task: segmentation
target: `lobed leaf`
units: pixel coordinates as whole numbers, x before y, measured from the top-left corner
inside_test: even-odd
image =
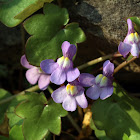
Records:
[[[64,26],[68,23],[69,19],[69,16],[67,11],[65,8],[61,8],[55,5],[51,4],[46,4],[43,9],[44,13],[45,14],[41,14],[35,15],[30,18],[24,22],[24,26],[27,32],[31,35],[32,35],[28,40],[26,44],[26,55],[29,62],[33,65],[40,66],[40,62],[43,60],[48,59],[54,59],[54,60],[61,56],[62,56],[62,52],[61,47],[62,43],[67,40],[68,41],[72,44],[80,43],[81,42],[85,40],[85,35],[84,33],[77,23],[72,23],[66,26]]]
[[[140,33],[140,18],[138,17],[129,17],[132,21],[133,23],[134,21],[135,25],[134,27],[137,32]]]
[[[97,129],[101,131],[102,130],[104,130],[107,137],[114,140],[122,140],[123,136],[124,136],[125,138],[124,133],[130,138],[128,139],[135,140],[131,137],[139,137],[140,133],[140,107],[139,100],[133,97],[128,96],[126,93],[118,84],[114,83],[114,94],[110,97],[107,99],[102,101],[99,99],[93,103],[95,104],[92,105],[93,119],[94,123]],[[134,139],[137,140],[139,139]]]
[[[42,8],[45,2],[50,2],[53,0],[4,0],[0,5],[0,21],[4,24],[9,27],[13,27],[19,24],[25,19],[41,8]]]
[[[45,99],[45,98],[44,94],[31,93],[27,93],[30,94],[26,96],[28,96],[28,100],[27,101],[22,103],[18,106],[16,110],[16,114],[23,118],[24,118],[23,131],[23,133],[25,137],[25,139],[32,140],[32,139],[39,140],[43,138],[49,131],[55,134],[59,134],[61,130],[61,117],[63,117],[67,115],[67,111],[66,111],[62,108],[61,104],[54,103],[52,100],[48,101],[48,104],[47,102]]]

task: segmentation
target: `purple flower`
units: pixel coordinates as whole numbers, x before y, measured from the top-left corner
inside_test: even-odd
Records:
[[[81,84],[85,87],[91,87],[87,89],[86,94],[88,97],[94,100],[98,99],[99,97],[103,100],[107,98],[112,95],[113,91],[113,87],[112,83],[113,75],[112,77],[114,70],[114,64],[112,63],[108,60],[104,62],[103,67],[103,74],[100,74],[95,77],[93,75],[86,73],[82,73],[79,77],[79,79],[78,79]]]
[[[75,111],[78,104],[81,108],[87,108],[88,104],[87,100],[84,93],[84,89],[81,85],[77,80],[76,80],[72,82],[67,84],[67,86],[63,86],[54,91],[51,96],[52,96],[53,100],[57,103],[62,103],[63,108],[68,111]]]
[[[24,54],[21,58],[21,62],[22,66],[23,66],[28,69],[26,72],[26,79],[27,79],[29,83],[33,85],[37,83],[38,80],[38,85],[41,90],[45,90],[48,86],[50,82],[50,75],[45,74],[42,70],[41,72],[41,69],[32,65],[31,66],[27,60],[25,55]]]
[[[126,57],[129,52],[134,56],[139,57],[140,47],[140,38],[137,32],[134,31],[134,28],[131,20],[129,19],[127,19],[128,27],[128,31],[127,35],[124,40],[124,41],[119,44],[118,49],[119,52],[121,52],[119,53],[123,55],[123,57]]]
[[[67,41],[66,41],[64,42],[63,42],[62,46],[61,46],[63,54],[63,56],[57,59],[57,62],[55,62],[51,59],[47,59],[41,62],[41,68],[45,73],[50,74],[51,74],[50,80],[51,82],[56,84],[59,85],[64,83],[66,79],[69,82],[71,82],[75,80],[80,74],[79,70],[77,69],[79,68],[73,68],[73,64],[72,59],[75,54],[76,54],[76,50],[77,50],[75,45],[71,44]]]

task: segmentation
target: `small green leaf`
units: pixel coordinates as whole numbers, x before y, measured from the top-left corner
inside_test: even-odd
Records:
[[[45,14],[41,14],[35,15],[30,18],[24,22],[24,26],[27,32],[32,35],[28,40],[26,44],[26,55],[29,62],[33,65],[39,66],[41,61],[47,59],[54,59],[54,60],[61,56],[62,56],[62,52],[61,47],[62,43],[67,40],[68,41],[72,44],[74,44],[82,42],[85,40],[85,35],[77,23],[72,23],[64,27],[68,22],[69,20],[69,16],[67,11],[65,8],[61,8],[55,5],[51,4],[46,4],[43,9],[44,13]]]
[[[123,138],[122,140],[130,140],[128,136],[124,133]]]
[[[135,25],[134,27],[136,31],[140,33],[140,18],[138,17],[129,17],[132,21],[133,23],[134,21]]]
[[[25,118],[23,126],[23,133],[26,139],[31,140],[36,139],[34,140],[39,140],[43,138],[48,132],[49,131],[55,134],[59,134],[61,130],[61,117],[63,117],[67,115],[67,111],[66,111],[62,108],[61,104],[54,103],[52,100],[48,101],[48,104],[46,100],[45,101],[45,96],[42,94],[32,93],[28,93],[28,99],[27,101],[22,103],[18,106],[15,113],[24,118]]]
[[[44,3],[46,2],[50,2],[53,0],[6,0],[0,4],[0,18],[1,22],[3,22],[6,26],[11,27],[13,27],[17,25],[23,21],[25,19],[38,10],[43,7]]]
[[[112,96],[107,99],[102,101],[103,100],[98,99],[92,106],[93,118],[96,128],[100,130],[104,130],[106,134],[106,136],[114,140],[122,140],[124,133],[129,137],[130,137],[133,135],[139,135],[140,133],[140,107],[139,100],[133,97],[128,96],[124,90],[118,85],[115,82],[114,85],[114,92]]]
[[[5,113],[10,103],[9,101],[8,103],[2,104],[0,106],[0,124],[3,122]],[[0,101],[6,98],[11,96],[11,94],[7,91],[3,89],[0,89]]]
[[[129,138],[129,140],[140,140],[140,134],[133,134],[135,135],[131,135]]]
[[[22,131],[22,125],[18,126],[19,125],[15,125],[14,128],[13,126],[9,133],[9,140],[24,140],[24,137]]]
[[[21,95],[19,96],[18,96],[14,99],[12,100],[8,108],[7,113],[6,113],[9,120],[9,125],[11,129],[14,125],[21,125],[23,123],[23,119],[15,114],[15,109],[19,103],[20,103],[27,98],[26,97],[25,95]]]

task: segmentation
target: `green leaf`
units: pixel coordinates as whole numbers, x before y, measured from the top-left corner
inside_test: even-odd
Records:
[[[140,107],[139,100],[133,97],[128,96],[126,93],[118,84],[114,83],[114,91],[113,95],[109,98],[103,101],[99,99],[92,105],[93,118],[96,128],[100,130],[104,130],[106,134],[107,137],[114,140],[122,140],[124,133],[129,137],[130,137],[133,135],[139,135],[140,133]]]
[[[14,128],[13,126],[9,133],[9,140],[24,140],[24,137],[22,131],[22,125],[18,126],[19,125],[15,125]]]
[[[9,140],[7,137],[1,136],[0,135],[0,140]]]
[[[25,95],[21,95],[19,96],[18,96],[14,99],[12,100],[8,108],[7,112],[7,116],[9,120],[9,125],[11,129],[14,125],[21,125],[23,123],[23,119],[15,114],[15,109],[19,103],[20,103],[27,98],[26,97]]]
[[[0,106],[0,124],[3,122],[5,113],[10,103],[9,101],[8,103],[2,104]],[[11,96],[11,94],[7,91],[3,89],[0,89],[0,101],[6,98]]]
[[[136,31],[140,33],[140,18],[138,17],[129,17],[132,21],[133,23],[134,21],[135,25],[134,27]]]
[[[48,101],[48,103],[47,104],[46,98],[44,95],[44,94],[31,93],[29,94],[28,92],[28,99],[27,101],[22,103],[18,106],[16,110],[16,114],[17,114],[23,118],[25,118],[24,120],[23,129],[23,133],[25,137],[25,139],[31,140],[36,139],[34,140],[39,140],[43,138],[49,131],[55,134],[59,134],[61,130],[61,117],[63,117],[67,115],[67,111],[66,111],[62,108],[61,104],[54,103],[52,100]]]
[[[30,18],[24,22],[24,26],[27,32],[32,35],[28,40],[26,44],[26,55],[29,62],[33,65],[39,66],[41,61],[47,59],[54,59],[54,60],[59,57],[62,56],[62,52],[61,47],[62,43],[67,40],[68,41],[72,44],[74,44],[82,42],[85,40],[85,35],[84,33],[77,23],[72,23],[64,27],[68,22],[69,20],[69,16],[67,11],[65,8],[61,8],[55,5],[51,4],[46,4],[43,9],[44,13],[45,14],[41,14],[35,15]]]
[[[25,19],[38,10],[43,7],[43,6],[45,2],[50,2],[53,0],[7,0],[3,2],[0,5],[0,21],[4,23],[5,25],[9,27],[13,27],[19,24]]]

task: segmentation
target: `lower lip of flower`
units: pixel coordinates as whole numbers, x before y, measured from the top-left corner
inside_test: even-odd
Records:
[[[78,93],[77,87],[73,85],[67,84],[66,88],[67,94],[74,96],[75,95]]]

